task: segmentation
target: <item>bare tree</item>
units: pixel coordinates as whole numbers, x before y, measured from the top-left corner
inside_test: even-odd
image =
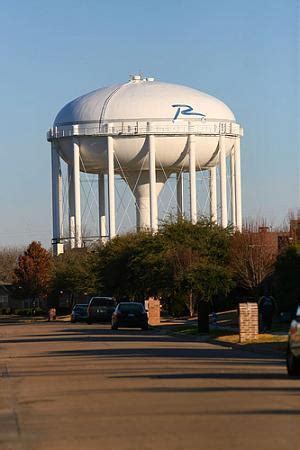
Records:
[[[237,279],[242,287],[256,294],[259,288],[262,284],[274,271],[274,266],[278,253],[277,249],[272,240],[269,239],[269,233],[249,230],[246,230],[242,233],[238,232],[233,236],[231,248],[231,267]]]
[[[6,284],[12,283],[13,279],[14,270],[16,266],[19,255],[23,252],[24,248],[13,248],[5,247],[0,250],[0,282]]]

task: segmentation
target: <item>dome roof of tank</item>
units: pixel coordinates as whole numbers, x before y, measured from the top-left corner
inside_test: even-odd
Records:
[[[131,120],[135,121],[144,120],[148,121],[163,120],[173,120],[179,107],[192,108],[184,115],[179,118],[189,119],[204,116],[208,119],[225,120],[235,121],[234,114],[223,102],[214,97],[192,88],[181,85],[167,83],[156,81],[152,78],[143,78],[139,76],[133,76],[129,82],[98,89],[75,99],[63,107],[56,117],[54,126],[70,125],[74,124],[113,121]]]

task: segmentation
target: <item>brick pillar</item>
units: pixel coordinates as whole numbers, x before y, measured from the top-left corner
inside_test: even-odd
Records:
[[[257,338],[259,330],[259,324],[258,307],[257,303],[239,303],[239,340],[241,344],[245,342],[254,340]]]
[[[159,325],[160,323],[160,302],[158,299],[150,298],[149,297],[148,304],[148,316],[149,320],[148,320],[150,325]]]

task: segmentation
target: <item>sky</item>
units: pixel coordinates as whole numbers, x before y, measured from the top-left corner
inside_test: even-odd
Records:
[[[0,54],[1,59],[0,72],[1,173],[0,182],[0,246],[22,246],[39,239],[48,248],[51,241],[51,183],[50,146],[46,139],[46,133],[57,113],[67,102],[83,94],[106,85],[127,81],[129,74],[141,72],[162,81],[187,85],[217,97],[227,104],[245,130],[241,145],[243,204],[243,216],[251,218],[264,217],[273,226],[282,222],[290,211],[299,207],[299,73],[299,36],[300,4],[298,0],[184,0],[153,0],[149,2],[133,0],[108,2],[101,0],[64,0],[40,1],[2,0],[1,5]]]

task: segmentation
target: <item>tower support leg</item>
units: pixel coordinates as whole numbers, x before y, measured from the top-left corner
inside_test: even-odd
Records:
[[[98,176],[98,188],[99,210],[99,237],[104,243],[106,236],[106,223],[105,202],[105,186],[104,173],[99,173]]]
[[[225,136],[226,135],[220,135],[219,140],[220,167],[220,173],[221,195],[221,223],[222,227],[226,228],[228,224],[227,200],[227,176],[226,159]]]
[[[155,135],[149,135],[149,158],[150,192],[150,223],[151,231],[155,233],[158,228],[158,215],[157,200],[156,177],[156,170],[155,139]]]
[[[209,176],[210,190],[210,217],[211,221],[217,223],[218,218],[217,217],[217,182],[216,171],[216,167],[211,167],[209,170],[210,178]]]
[[[240,137],[236,137],[235,144],[235,148],[234,152],[235,158],[235,178],[236,200],[236,225],[238,230],[242,232],[242,208],[241,187],[241,173],[240,152]]]
[[[62,201],[62,175],[61,171],[60,158],[56,143],[52,141],[51,146],[51,155],[52,177],[52,211],[53,233],[53,240],[55,245],[59,244],[61,239],[63,235],[63,224]]]
[[[74,196],[75,218],[75,247],[80,248],[82,245],[81,219],[81,208],[80,185],[80,147],[78,139],[74,139],[73,144],[73,167],[74,189]]]
[[[107,145],[108,167],[108,186],[109,220],[109,239],[111,239],[115,236],[116,232],[116,227],[115,222],[116,224],[115,213],[115,200],[114,165],[114,158],[113,137],[108,135],[107,140]]]
[[[196,170],[195,147],[195,139],[194,135],[189,135],[189,171],[190,193],[190,220],[194,225],[197,221],[197,210],[196,189]]]
[[[235,152],[234,147],[231,152],[230,158],[231,168],[230,172],[231,174],[231,214],[232,224],[235,229],[236,227],[236,188],[235,159]]]
[[[183,173],[182,171],[176,174],[176,179],[177,183],[176,183],[177,203],[177,215],[178,219],[182,218],[184,215],[184,196],[183,198],[184,192],[183,177]]]

